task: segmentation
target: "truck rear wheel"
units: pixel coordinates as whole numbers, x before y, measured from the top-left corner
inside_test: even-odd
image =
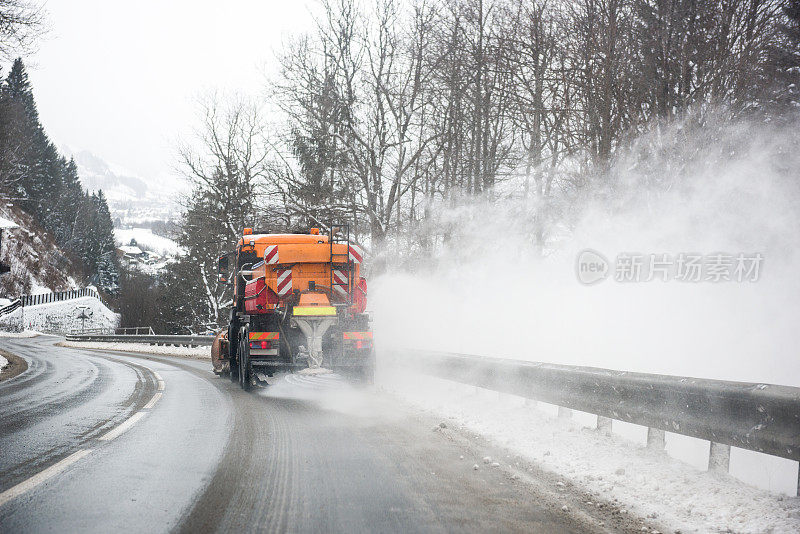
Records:
[[[238,365],[235,363],[231,361],[230,366],[229,379],[230,377],[231,382],[236,382],[239,380],[238,371]]]
[[[252,375],[249,354],[249,347],[247,331],[244,331],[239,351],[239,364],[240,385],[244,391],[249,391],[251,387],[251,377]]]
[[[239,381],[239,373],[238,358],[237,354],[235,358],[232,354],[229,361],[229,377],[231,382],[235,382]]]

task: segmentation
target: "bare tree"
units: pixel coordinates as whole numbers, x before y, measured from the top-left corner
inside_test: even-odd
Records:
[[[400,7],[392,0],[377,1],[368,19],[358,11],[353,0],[341,0],[337,3],[324,2],[324,18],[319,21],[316,35],[296,42],[283,54],[282,63],[285,81],[280,89],[282,109],[291,117],[295,125],[291,137],[301,173],[286,172],[294,192],[301,191],[308,184],[323,188],[331,196],[329,207],[335,212],[364,222],[374,243],[382,241],[391,227],[402,222],[400,210],[406,196],[414,193],[420,170],[426,168],[422,161],[439,134],[424,127],[426,112],[425,91],[430,78],[425,55],[428,45],[430,9],[423,5],[413,6],[414,22],[409,32],[402,31]]]
[[[712,106],[724,104],[734,109],[746,109],[752,104],[759,86],[764,86],[762,65],[767,62],[770,48],[777,38],[777,16],[781,2],[770,0],[699,1],[695,0],[634,0],[636,18],[635,31],[636,44],[639,52],[636,56],[637,73],[635,90],[642,98],[640,111],[642,123],[653,118],[670,118],[692,107],[700,112]]]
[[[264,122],[256,105],[242,96],[224,99],[213,93],[200,102],[201,124],[192,143],[186,143],[180,150],[182,164],[180,169],[193,186],[192,194],[185,202],[185,212],[177,241],[187,252],[181,260],[187,264],[186,268],[197,272],[200,284],[200,290],[208,310],[207,317],[214,321],[219,320],[225,304],[229,299],[228,288],[217,282],[215,263],[217,258],[228,250],[239,237],[243,228],[260,225],[263,218],[263,206],[269,202],[268,159],[270,148],[264,137]]]
[[[267,163],[270,150],[265,138],[265,124],[255,103],[239,96],[224,100],[215,93],[200,101],[202,122],[192,143],[185,143],[180,149],[181,165],[180,169],[196,190],[210,196],[218,207],[221,223],[232,239],[239,235],[243,227],[253,224],[259,199],[266,193]]]
[[[494,194],[496,183],[522,175],[517,192],[537,214],[533,241],[543,247],[548,225],[559,216],[555,197],[560,191],[583,189],[590,179],[606,180],[604,173],[618,149],[658,120],[669,119],[692,109],[723,105],[745,110],[758,105],[755,87],[764,86],[764,64],[769,47],[775,43],[777,0],[535,0],[521,4],[510,0],[417,0],[409,5],[393,0],[379,0],[366,4],[350,0],[324,0],[315,32],[291,44],[284,52],[278,102],[289,122],[274,173],[284,185],[284,197],[294,214],[315,220],[333,216],[355,220],[375,244],[428,216],[429,208],[438,197],[452,202],[460,195]]]
[[[0,0],[0,57],[9,60],[18,55],[27,53],[32,51],[36,42],[47,30],[45,13],[42,5],[37,2],[33,2],[26,0]]]

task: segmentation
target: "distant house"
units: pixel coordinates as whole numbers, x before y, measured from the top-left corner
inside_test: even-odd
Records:
[[[135,239],[131,239],[129,244],[118,247],[117,252],[119,259],[129,265],[143,263],[147,262],[149,259],[149,253],[140,249]]]

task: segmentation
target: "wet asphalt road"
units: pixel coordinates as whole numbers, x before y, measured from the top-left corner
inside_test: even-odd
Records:
[[[266,391],[246,394],[230,381],[212,375],[209,362],[175,358],[93,351],[53,346],[58,338],[39,337],[28,339],[0,339],[0,347],[25,359],[30,367],[22,374],[0,384],[0,532],[161,532],[166,531],[207,532],[583,532],[599,530],[549,505],[531,486],[511,481],[500,469],[472,471],[472,459],[463,460],[463,446],[380,395],[347,387],[330,377],[305,378],[293,376]],[[53,475],[40,482],[42,472]]]

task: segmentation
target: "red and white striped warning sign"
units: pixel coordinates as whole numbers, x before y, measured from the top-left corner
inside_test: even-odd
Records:
[[[268,245],[265,250],[264,257],[264,262],[267,264],[275,264],[279,263],[279,259],[278,246],[276,245]]]
[[[292,290],[292,282],[291,269],[283,269],[277,271],[277,289],[276,293],[280,298],[284,298],[291,294]]]
[[[363,252],[359,246],[351,244],[349,247],[349,259],[354,262],[358,264],[362,263],[363,259]]]
[[[333,269],[332,273],[333,275],[333,289],[338,293],[342,295],[348,295],[348,277],[346,272],[338,269]]]

